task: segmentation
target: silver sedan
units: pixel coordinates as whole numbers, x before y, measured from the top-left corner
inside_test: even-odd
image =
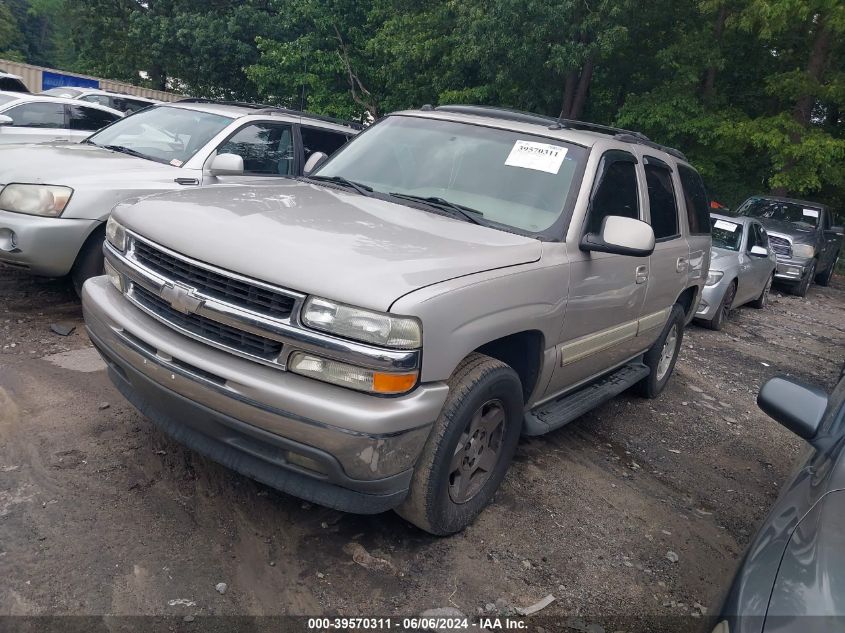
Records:
[[[768,236],[762,225],[753,218],[711,214],[712,246],[709,274],[695,316],[699,323],[714,330],[720,330],[732,309],[748,303],[757,308],[762,308],[766,305],[777,263],[775,254],[769,246]]]

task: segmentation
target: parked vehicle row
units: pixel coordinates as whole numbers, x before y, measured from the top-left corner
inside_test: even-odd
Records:
[[[746,303],[765,308],[773,280],[789,282],[802,297],[812,281],[828,284],[841,249],[842,231],[824,205],[767,196],[750,197],[735,215],[713,212],[701,178],[682,153],[629,131],[494,108],[447,106],[393,113],[359,134],[361,126],[289,110],[192,99],[146,107],[77,142],[0,147],[0,262],[46,276],[71,275],[82,298],[88,336],[107,364],[110,378],[128,401],[179,442],[256,480],[318,504],[362,514],[393,509],[423,530],[444,536],[464,529],[490,503],[508,468],[520,436],[550,433],[629,388],[650,399],[659,396],[673,373],[686,325],[694,319],[720,330],[730,310]],[[834,498],[837,468],[818,480],[818,464],[835,462],[842,455],[842,382],[832,396],[777,378],[759,394],[762,409],[812,443],[816,452],[772,512],[766,533],[755,541],[725,603],[717,632],[768,629],[769,616],[795,612],[786,594],[808,574],[832,574],[835,564],[822,561],[837,543],[822,517],[841,517]],[[97,108],[82,90],[72,98],[1,94],[0,139],[28,104],[48,104],[70,121],[76,108]],[[800,532],[818,554],[808,563],[805,544],[792,542]],[[825,605],[805,600],[806,612],[825,612]]]
[[[128,114],[162,102],[153,99],[98,89],[71,87],[59,87],[46,90],[39,94],[43,95],[56,96],[90,103],[94,103],[114,109]]]

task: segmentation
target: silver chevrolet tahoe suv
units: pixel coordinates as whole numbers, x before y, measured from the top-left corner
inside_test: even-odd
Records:
[[[107,275],[89,280],[83,290],[84,313],[91,340],[107,362],[111,378],[126,398],[160,427],[191,448],[275,488],[327,506],[358,513],[377,513],[391,508],[422,529],[438,535],[461,531],[491,501],[507,470],[520,435],[538,435],[557,429],[631,386],[647,397],[657,397],[668,381],[707,274],[711,242],[707,198],[700,177],[679,152],[658,145],[635,133],[510,111],[469,106],[446,106],[392,114],[371,126],[309,177],[266,186],[236,185],[164,194],[116,207],[109,222],[105,250]]]

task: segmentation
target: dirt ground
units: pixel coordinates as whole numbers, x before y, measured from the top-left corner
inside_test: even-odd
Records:
[[[625,395],[549,436],[524,441],[496,502],[466,532],[450,538],[430,538],[391,513],[366,518],[328,510],[276,492],[194,454],[167,438],[123,400],[109,382],[84,333],[80,305],[68,283],[0,271],[0,615],[173,615],[178,631],[207,615],[416,615],[429,608],[455,607],[472,618],[511,612],[553,594],[556,600],[540,613],[526,618],[529,630],[616,631],[677,630],[670,617],[704,630],[706,609],[714,609],[748,542],[804,449],[800,442],[756,409],[755,392],[768,376],[787,373],[829,390],[845,357],[845,287],[840,276],[831,288],[813,287],[805,300],[775,292],[767,310],[738,309],[721,333],[688,327],[675,375],[665,393],[653,402]],[[51,323],[76,326],[66,338],[51,331]],[[214,590],[218,583],[227,583],[225,594]]]

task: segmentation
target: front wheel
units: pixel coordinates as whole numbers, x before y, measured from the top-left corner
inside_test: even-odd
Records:
[[[815,277],[816,266],[816,262],[813,261],[806,273],[799,283],[795,285],[791,288],[793,294],[802,298],[806,297],[807,292]]]
[[[755,308],[760,309],[765,308],[768,303],[769,296],[773,281],[773,276],[770,276],[767,280],[762,291],[760,296],[754,300],[750,302],[750,305]]]
[[[721,330],[728,318],[735,298],[737,286],[736,280],[733,280],[726,290],[722,300],[719,305],[713,317],[707,321],[703,321],[703,324],[710,329],[717,331]]]
[[[82,287],[85,281],[89,278],[104,274],[104,263],[103,246],[105,238],[105,227],[101,226],[93,231],[86,240],[81,248],[70,274],[76,294],[81,297]]]
[[[515,371],[506,364],[485,355],[473,353],[460,364],[449,381],[449,396],[431,431],[414,471],[408,498],[395,510],[398,514],[421,529],[436,535],[448,535],[465,529],[493,498],[509,466],[518,442],[523,418],[523,398],[521,382]]]
[[[684,312],[680,305],[676,304],[672,307],[669,318],[661,334],[655,343],[644,355],[643,362],[650,370],[649,375],[634,386],[636,391],[641,396],[652,399],[657,397],[664,389],[670,378],[677,360],[682,343],[685,317]]]
[[[826,271],[818,274],[815,279],[816,283],[821,286],[827,287],[830,283],[836,266],[838,261],[838,255],[831,263]]]

